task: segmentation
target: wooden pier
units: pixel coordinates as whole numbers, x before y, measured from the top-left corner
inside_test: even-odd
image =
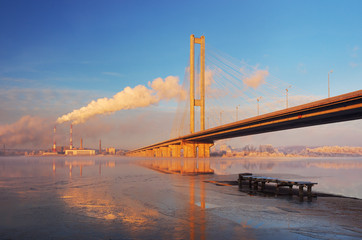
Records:
[[[308,199],[311,199],[312,195],[312,186],[316,185],[317,183],[306,181],[298,181],[284,180],[270,177],[256,176],[251,175],[253,174],[248,173],[246,174],[239,174],[238,183],[240,188],[242,188],[242,182],[246,180],[249,184],[249,188],[251,189],[258,190],[260,184],[260,191],[264,191],[266,183],[269,183],[276,184],[276,188],[275,193],[277,196],[279,193],[279,188],[282,187],[289,187],[289,194],[292,195],[293,193],[293,186],[295,186],[299,187],[299,191],[298,194],[301,200],[303,200],[304,194],[304,187],[308,188],[307,189],[307,195]]]

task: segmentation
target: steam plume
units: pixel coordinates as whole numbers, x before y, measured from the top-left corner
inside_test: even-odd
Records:
[[[48,120],[37,117],[33,117],[28,115],[21,117],[18,121],[11,124],[0,125],[0,143],[9,146],[13,147],[19,145],[27,144],[31,143],[32,146],[41,146],[47,143],[51,142],[51,137],[48,132],[51,127]]]
[[[109,114],[119,110],[139,108],[140,107],[146,107],[157,103],[162,100],[180,99],[181,100],[185,99],[186,93],[179,84],[179,78],[174,76],[169,76],[164,79],[158,78],[148,84],[151,89],[143,85],[139,85],[133,88],[127,87],[122,91],[114,95],[113,98],[101,98],[95,101],[90,102],[87,106],[80,108],[58,118],[56,123],[61,123],[70,121],[74,124],[84,123],[85,121],[94,116],[102,114]]]

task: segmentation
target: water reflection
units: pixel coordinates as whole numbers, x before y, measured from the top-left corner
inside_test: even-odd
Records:
[[[80,187],[70,188],[65,190],[61,197],[66,203],[70,209],[74,209],[84,215],[94,218],[108,220],[119,220],[123,223],[130,224],[135,228],[143,225],[147,222],[157,217],[159,213],[154,209],[149,208],[142,203],[125,196],[122,197],[122,202],[118,201],[113,195],[112,193],[108,193],[104,189],[102,192],[102,188],[108,188],[108,186],[103,186],[99,185],[91,188]]]
[[[205,174],[213,174],[214,170],[210,166],[210,159],[189,159],[185,158],[183,159],[175,158],[173,159],[150,159],[139,161],[140,165],[147,167],[151,169],[167,173],[178,174],[192,175]]]
[[[69,169],[68,174],[69,172],[69,177],[72,177],[73,169],[74,168],[79,168],[79,176],[82,177],[83,175],[83,168],[95,166],[97,164],[98,164],[98,170],[98,174],[101,175],[102,165],[106,167],[113,168],[117,165],[116,164],[114,160],[97,161],[99,162],[97,163],[95,160],[83,159],[66,159],[68,160],[61,161],[53,160],[52,163],[52,168],[53,174],[55,174],[57,169]]]
[[[237,191],[237,187],[222,187],[204,182],[234,176],[218,176],[199,174],[215,172],[238,173],[245,171],[245,167],[253,166],[253,173],[270,174],[297,174],[308,178],[318,176],[318,186],[330,185],[337,186],[334,178],[345,184],[343,189],[351,187],[358,189],[353,183],[360,183],[360,162],[356,160],[339,161],[334,159],[284,159],[283,161],[270,159],[253,159],[229,161],[231,159],[181,159],[169,161],[162,159],[141,162],[146,163],[159,171],[172,172],[177,174],[164,174],[133,164],[129,164],[132,159],[124,159],[92,157],[88,158],[44,158],[0,159],[0,198],[2,218],[0,218],[0,235],[14,229],[11,235],[4,235],[8,239],[43,239],[56,238],[79,239],[79,227],[89,239],[219,239],[255,239],[278,237],[277,235],[269,236],[270,229],[288,239],[296,239],[313,232],[317,238],[323,238],[325,232],[331,231],[339,236],[358,236],[358,224],[360,208],[360,202],[351,202],[355,205],[344,205],[345,199],[332,198],[301,206],[292,202],[248,196]],[[300,230],[303,235],[294,234],[296,228]],[[340,221],[341,227],[335,225]],[[338,211],[344,214],[334,214]],[[324,228],[318,226],[329,226]]]
[[[233,169],[238,169],[242,168],[249,171],[256,170],[266,170],[271,171],[277,168],[310,168],[315,167],[323,169],[362,169],[362,161],[359,159],[327,159],[329,160],[321,159],[317,159],[281,158],[277,159],[271,158],[265,158],[261,159],[255,158],[234,159],[226,159],[216,160],[212,161],[212,166],[215,170],[216,174],[231,174]]]

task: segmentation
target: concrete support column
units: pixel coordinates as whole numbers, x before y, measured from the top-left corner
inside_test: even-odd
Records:
[[[161,150],[159,148],[155,148],[153,149],[154,153],[154,156],[157,157],[162,157]]]
[[[146,156],[149,157],[154,157],[154,151],[152,150],[146,150]]]
[[[194,70],[194,50],[195,38],[193,34],[190,37],[190,132],[193,133],[194,133],[195,129],[194,124],[194,113],[195,97],[195,93],[194,86],[195,88],[194,79],[195,75]]]
[[[196,156],[196,144],[194,143],[184,143],[183,145],[184,153],[184,157],[191,158],[195,158]]]
[[[194,125],[195,117],[195,106],[200,106],[200,129],[201,131],[205,130],[205,39],[204,35],[199,38],[195,38],[195,36],[191,34],[190,39],[190,133],[195,133],[195,123]],[[195,52],[194,45],[196,44],[200,44],[200,84],[199,82],[200,90],[199,88],[200,95],[200,99],[195,99],[195,58]]]
[[[210,148],[214,145],[211,143],[199,143],[198,145],[197,143],[198,151],[198,157],[201,158],[206,158],[210,157]]]
[[[201,37],[200,50],[200,98],[201,102],[200,107],[200,125],[201,131],[205,130],[205,37],[203,36]]]
[[[162,157],[171,157],[171,149],[168,147],[160,147],[160,152],[161,150]]]
[[[170,147],[172,157],[181,157],[181,146],[179,145],[169,145],[169,149]]]

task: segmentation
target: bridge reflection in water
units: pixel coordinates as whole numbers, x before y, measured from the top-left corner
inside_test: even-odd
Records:
[[[158,171],[166,173],[177,174],[193,175],[206,174],[213,174],[214,170],[210,166],[210,159],[197,159],[195,158],[191,159],[169,158],[167,159],[149,159],[140,161],[139,164],[148,168]]]

